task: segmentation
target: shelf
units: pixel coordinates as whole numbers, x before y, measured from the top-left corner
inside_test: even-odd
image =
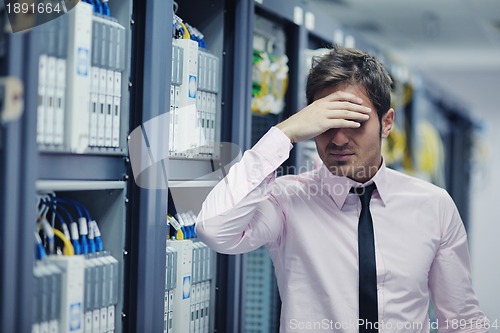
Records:
[[[123,178],[127,171],[127,161],[125,156],[115,155],[116,156],[104,155],[72,154],[63,153],[39,153],[38,160],[38,179],[65,180],[72,180],[77,179],[89,181],[115,181]]]
[[[97,190],[126,189],[126,182],[122,181],[77,181],[55,180],[37,180],[36,183],[36,191],[74,191]]]
[[[185,181],[169,181],[168,183],[170,188],[211,188],[216,186],[219,181],[219,180],[189,180]]]

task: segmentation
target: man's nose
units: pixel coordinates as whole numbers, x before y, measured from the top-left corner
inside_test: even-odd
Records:
[[[348,129],[343,128],[339,128],[337,129],[333,129],[332,132],[331,142],[338,146],[342,146],[348,143],[349,142]]]

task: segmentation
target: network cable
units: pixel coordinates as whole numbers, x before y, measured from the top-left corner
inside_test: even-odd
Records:
[[[56,211],[56,205],[49,201],[42,201],[41,204],[45,206],[44,211],[43,211],[39,214],[41,217],[46,215],[48,211],[49,207],[52,211],[52,215],[54,219],[57,218],[61,227],[62,230],[66,238],[70,239],[70,235],[69,231],[68,226],[67,227],[68,222],[64,220],[60,213]],[[71,221],[71,216],[69,213],[64,207],[60,206],[60,212],[64,212],[70,221]],[[53,223],[52,225],[53,229],[55,229]]]
[[[42,201],[42,204],[51,209],[53,214],[54,218],[57,217],[60,223],[61,228],[66,238],[71,239],[68,226],[71,222],[72,221],[72,217],[68,210],[63,206],[62,205],[58,206],[54,203],[51,201]],[[67,219],[65,221],[62,217],[61,215],[57,210],[59,209],[60,212],[64,213]]]
[[[94,12],[99,14],[103,14],[101,2],[98,0],[93,0],[94,4]]]
[[[46,238],[47,238],[49,250],[49,254],[54,254],[55,252],[55,244],[53,228],[51,226],[44,215],[40,215],[38,219],[38,225],[43,231]]]
[[[88,209],[84,205],[79,202],[75,200],[64,198],[57,198],[55,201],[71,205],[77,210],[79,216],[78,219],[78,223],[80,235],[80,240],[82,249],[81,253],[83,254],[92,253],[96,252],[95,237],[95,232],[91,225],[92,218]]]
[[[45,201],[44,203],[49,206],[60,208],[66,214],[68,218],[69,230],[71,242],[73,247],[76,254],[81,254],[89,248],[86,245],[86,236],[81,238],[84,240],[80,245],[80,234],[78,230],[78,226],[77,222],[73,219],[71,215],[63,205],[58,206],[55,204],[59,203],[68,205],[69,204],[73,206],[76,210],[79,217],[81,217],[82,213],[80,207],[73,205],[69,199],[65,199],[53,197],[50,202]]]
[[[38,260],[43,260],[46,256],[46,252],[41,239],[38,233],[36,231],[34,234],[36,242],[35,253],[35,258]]]
[[[110,17],[110,9],[108,3],[109,0],[102,0],[102,4],[101,11],[103,15]]]
[[[187,232],[185,228],[185,224],[183,222],[182,218],[178,213],[176,209],[170,189],[168,189],[168,214],[171,218],[169,220],[174,228],[175,230],[175,236],[174,234],[175,239],[180,240],[186,239],[187,235]]]
[[[66,238],[64,234],[60,231],[58,229],[54,229],[54,234],[62,241],[64,245],[63,250],[63,254],[67,256],[71,256],[75,254],[75,252],[71,242],[70,242],[68,238]]]

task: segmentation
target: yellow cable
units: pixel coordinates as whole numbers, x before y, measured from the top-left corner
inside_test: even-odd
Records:
[[[184,24],[183,22],[179,21],[179,25],[181,25],[184,31],[183,35],[183,39],[191,39],[191,36],[187,28]]]
[[[63,253],[64,255],[69,256],[73,256],[74,254],[74,249],[71,243],[64,235],[60,230],[54,228],[53,230],[55,235],[56,236],[62,240],[64,244]]]
[[[184,240],[184,235],[182,231],[182,229],[178,229],[176,233],[176,239],[179,240]]]
[[[445,155],[444,145],[436,129],[429,122],[425,121],[425,122],[420,123],[418,128],[421,139],[420,148],[418,152],[418,166],[421,171],[431,176],[436,176],[439,170],[439,168],[443,166]]]

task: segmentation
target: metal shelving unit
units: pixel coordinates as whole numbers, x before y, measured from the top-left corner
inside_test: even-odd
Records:
[[[0,200],[0,237],[1,249],[0,264],[1,270],[0,281],[0,332],[30,332],[32,323],[25,318],[31,318],[33,254],[33,224],[35,220],[35,185],[36,175],[33,171],[33,167],[37,162],[35,139],[36,120],[27,110],[35,106],[36,101],[27,99],[24,105],[24,113],[20,119],[2,125],[2,145],[0,163],[0,182],[3,194]],[[2,56],[0,75],[17,77],[23,81],[25,97],[36,92],[35,84],[30,81],[31,72],[36,70],[37,66],[24,45],[33,43],[34,36],[29,34],[6,34],[3,30],[0,37],[5,48],[5,52]],[[4,14],[0,19],[3,28],[7,23]]]
[[[4,15],[0,18],[2,29],[0,40],[1,48],[0,76],[13,76],[21,79],[24,85],[24,113],[21,119],[10,123],[2,124],[1,141],[0,184],[4,193],[0,200],[0,239],[2,251],[0,258],[1,275],[0,280],[0,332],[30,332],[32,312],[33,294],[33,234],[35,219],[35,193],[52,191],[85,204],[101,222],[100,226],[104,242],[119,262],[120,272],[120,293],[115,326],[116,332],[157,331],[163,328],[163,300],[154,296],[156,291],[164,288],[165,270],[157,268],[165,265],[165,255],[156,249],[165,249],[166,234],[162,211],[166,212],[166,191],[148,191],[137,189],[133,183],[128,157],[127,136],[130,127],[141,123],[163,112],[168,103],[159,87],[166,82],[165,76],[159,75],[156,69],[163,68],[167,76],[170,69],[165,60],[170,54],[168,48],[150,40],[142,54],[132,54],[132,32],[135,46],[140,41],[147,43],[146,36],[165,37],[162,28],[164,16],[171,16],[171,3],[157,2],[110,1],[111,14],[126,28],[126,53],[122,84],[122,108],[120,146],[118,150],[91,149],[86,154],[75,154],[59,149],[39,148],[36,141],[37,125],[38,58],[41,43],[45,40],[43,28],[36,27],[25,33],[6,33],[3,28],[7,23]],[[133,67],[135,71],[129,96],[129,80]],[[144,85],[139,84],[139,80],[144,80]],[[144,18],[138,19],[142,12]]]

